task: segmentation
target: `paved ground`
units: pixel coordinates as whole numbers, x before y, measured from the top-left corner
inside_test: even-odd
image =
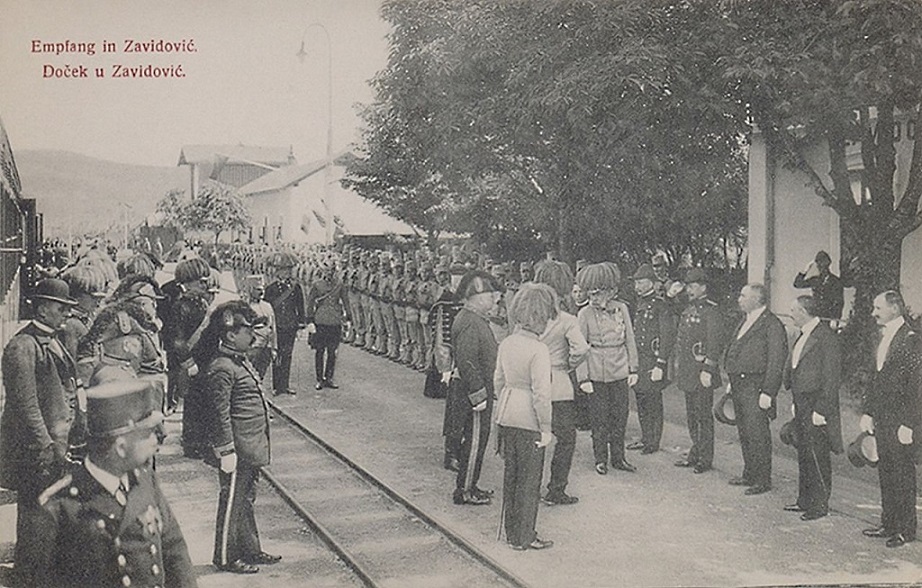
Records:
[[[796,496],[796,464],[787,448],[776,448],[773,491],[751,498],[725,483],[742,468],[735,429],[719,425],[716,470],[700,476],[671,465],[688,443],[684,425],[684,403],[679,393],[668,394],[664,451],[648,456],[629,454],[639,471],[635,474],[616,472],[601,477],[593,471],[589,433],[580,432],[569,491],[582,499],[573,507],[540,507],[538,531],[557,544],[546,552],[514,552],[496,540],[500,506],[463,507],[450,504],[454,475],[441,468],[441,429],[443,402],[422,397],[423,375],[346,346],[340,353],[339,390],[314,391],[312,365],[305,342],[297,342],[293,380],[299,395],[280,399],[316,431],[362,465],[412,499],[536,587],[575,586],[711,586],[884,583],[922,583],[922,542],[893,551],[860,535],[861,528],[877,522],[879,494],[873,472],[854,470],[841,455],[833,458],[836,463],[831,516],[812,523],[801,522],[797,515],[780,510]],[[202,586],[355,586],[349,575],[296,520],[286,506],[264,486],[260,487],[257,516],[265,549],[284,555],[283,562],[249,578],[218,573],[210,566],[217,487],[214,470],[179,456],[175,420],[158,465],[164,486],[185,533]],[[502,461],[489,451],[481,486],[501,490]],[[8,551],[12,538],[12,507],[0,507],[0,553]],[[631,414],[628,437],[639,435],[636,414]]]

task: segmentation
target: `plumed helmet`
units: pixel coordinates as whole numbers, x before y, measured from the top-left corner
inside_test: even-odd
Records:
[[[614,289],[618,287],[620,282],[620,272],[616,264],[609,262],[602,262],[589,265],[580,270],[576,278],[581,291],[588,292],[593,290]]]
[[[502,288],[498,281],[490,274],[481,270],[469,271],[463,276],[458,284],[457,291],[457,295],[460,299],[464,300],[481,293],[488,292],[502,292]]]
[[[553,288],[558,297],[563,298],[570,296],[574,282],[574,277],[570,268],[566,263],[558,261],[542,261],[535,266],[534,282],[547,284]]]
[[[61,276],[64,281],[67,282],[72,296],[84,294],[100,297],[104,297],[107,287],[106,277],[100,268],[88,264],[76,266],[67,269]]]
[[[139,253],[117,263],[117,272],[120,279],[132,274],[139,274],[151,277],[154,277],[156,269],[155,265],[152,259],[147,255]]]
[[[199,257],[195,257],[181,261],[177,264],[174,272],[175,278],[178,282],[183,283],[193,282],[207,278],[211,272],[211,268],[204,260]]]

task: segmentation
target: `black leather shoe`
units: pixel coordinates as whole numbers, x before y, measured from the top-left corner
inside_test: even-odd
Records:
[[[683,459],[675,462],[674,465],[677,467],[689,468],[697,466],[696,465],[696,463],[688,460],[687,459]]]
[[[901,533],[898,533],[889,538],[886,542],[886,547],[891,548],[900,547],[904,545],[909,542],[914,541],[915,538],[907,536]]]
[[[868,528],[863,530],[862,532],[866,537],[875,538],[888,538],[896,534],[882,526],[878,527]]]
[[[696,474],[701,474],[709,471],[713,468],[704,464],[695,464],[693,472]]]
[[[749,480],[742,476],[738,476],[731,478],[728,482],[728,484],[734,486],[751,486],[753,485]]]
[[[324,383],[322,382],[317,382],[315,385],[315,389],[318,390],[320,390],[324,388]]]
[[[339,389],[339,387],[336,383],[331,380],[326,380],[324,384],[326,388],[335,389]]]
[[[491,498],[495,495],[493,490],[486,490],[475,487],[469,492],[474,496],[482,498]]]
[[[794,503],[794,504],[785,505],[783,508],[784,511],[793,512],[804,512],[807,510],[798,504]]]
[[[216,565],[217,568],[222,571],[239,574],[254,574],[259,572],[259,567],[246,563],[242,559],[238,559],[225,565]]]
[[[243,559],[247,564],[258,565],[270,565],[278,563],[282,559],[282,555],[274,555],[262,551],[258,553],[244,558]]]
[[[765,493],[771,491],[771,486],[764,484],[759,484],[747,488],[744,492],[745,495],[757,495]]]
[[[819,519],[827,516],[828,512],[808,512],[803,513],[799,518],[803,521],[811,521]]]
[[[634,441],[626,446],[627,451],[628,450],[640,450],[644,449],[645,445],[642,441]]]
[[[624,471],[632,473],[636,472],[636,467],[631,464],[625,460],[621,460],[620,462],[612,462],[612,469]]]

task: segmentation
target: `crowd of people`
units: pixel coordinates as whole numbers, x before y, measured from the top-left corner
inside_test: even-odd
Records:
[[[259,468],[269,463],[269,423],[264,382],[270,370],[274,395],[297,394],[291,383],[292,354],[299,331],[305,331],[314,354],[316,389],[336,389],[336,357],[342,341],[426,373],[424,395],[444,399],[444,467],[457,472],[451,500],[458,505],[489,505],[495,496],[478,485],[491,431],[495,430],[505,466],[502,502],[506,540],[515,550],[546,549],[554,544],[536,533],[538,504],[573,505],[579,499],[567,492],[578,430],[591,429],[593,468],[598,475],[637,471],[627,451],[648,455],[659,451],[663,432],[663,391],[670,382],[685,394],[690,451],[675,464],[702,475],[714,468],[714,396],[727,376],[726,396],[732,403],[745,466],[730,482],[754,496],[771,490],[772,420],[777,417],[778,393],[787,389],[793,396],[793,419],[782,428],[782,439],[796,445],[800,472],[797,501],[784,507],[809,522],[827,515],[832,484],[830,454],[843,451],[839,394],[842,360],[834,320],[841,318],[841,289],[822,251],[794,283],[813,292],[793,299],[790,315],[801,333],[790,350],[784,325],[767,307],[767,288],[749,283],[738,293],[739,321],[731,330],[709,294],[711,279],[706,269],[690,268],[681,281],[670,279],[662,253],[627,276],[612,262],[568,264],[549,258],[536,263],[500,264],[457,247],[444,251],[281,245],[277,247],[236,245],[208,262],[194,249],[179,251],[171,279],[161,284],[163,264],[155,253],[142,250],[122,256],[116,265],[107,251],[92,247],[39,282],[30,294],[33,320],[11,339],[3,354],[3,377],[7,398],[0,425],[0,484],[18,490],[16,569],[24,585],[152,583],[195,585],[183,537],[156,483],[154,452],[163,437],[162,418],[182,406],[182,451],[216,466],[220,485],[213,562],[218,569],[248,575],[281,559],[262,550],[253,511]],[[863,435],[876,440],[883,510],[881,525],[864,532],[894,548],[916,539],[915,463],[922,453],[922,440],[912,438],[922,421],[922,338],[904,321],[905,307],[898,292],[888,290],[875,298],[874,317],[882,328],[861,421]],[[631,443],[625,438],[631,390],[635,396],[642,438]],[[540,493],[546,450],[555,438],[546,493]],[[233,274],[232,292],[223,292],[216,265]],[[128,525],[139,508],[148,524]],[[89,549],[93,557],[72,557],[79,548]]]

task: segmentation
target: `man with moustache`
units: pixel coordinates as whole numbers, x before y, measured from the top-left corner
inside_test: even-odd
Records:
[[[878,295],[874,300],[872,314],[881,328],[880,338],[875,357],[875,369],[868,389],[860,424],[861,430],[875,435],[879,456],[878,470],[882,504],[881,525],[863,531],[865,536],[887,538],[886,547],[899,547],[916,539],[917,527],[916,499],[917,491],[916,464],[922,451],[922,353],[922,337],[905,322],[905,305],[900,292],[889,290]]]

